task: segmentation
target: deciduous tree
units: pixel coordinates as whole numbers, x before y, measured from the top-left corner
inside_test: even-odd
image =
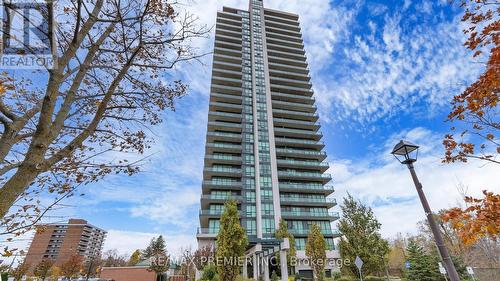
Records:
[[[65,262],[61,264],[60,268],[61,272],[61,275],[69,279],[76,277],[80,274],[83,269],[84,258],[78,254],[74,254]]]
[[[23,277],[27,274],[31,267],[32,266],[28,263],[22,262],[24,263],[20,263],[11,273],[14,278],[14,281],[21,281]]]
[[[446,152],[443,161],[448,163],[457,161],[466,162],[470,158],[476,158],[493,163],[500,164],[498,157],[500,153],[500,112],[498,106],[500,99],[500,32],[500,5],[499,1],[481,0],[459,0],[460,4],[465,10],[462,21],[466,26],[463,31],[469,37],[464,45],[473,52],[473,57],[484,59],[486,63],[484,73],[479,76],[478,80],[467,87],[465,91],[455,96],[452,101],[452,110],[448,116],[448,120],[459,124],[460,128],[452,127],[452,132],[446,135],[443,142]]]
[[[451,222],[452,227],[457,231],[459,236],[464,244],[469,245],[473,244],[482,238],[486,237],[496,241],[500,234],[500,195],[483,190],[484,198],[479,199],[468,196],[465,197],[464,200],[468,206],[464,209],[458,208],[453,208],[442,213],[441,218],[446,222]]]
[[[137,161],[129,162],[125,153],[129,152],[142,154],[152,142],[146,128],[159,124],[163,118],[162,113],[168,109],[174,109],[174,101],[187,93],[187,86],[182,81],[171,79],[171,71],[181,62],[196,59],[200,56],[192,44],[193,38],[206,37],[208,29],[203,26],[197,26],[197,18],[187,12],[182,2],[165,0],[79,0],[75,1],[58,1],[58,5],[52,5],[51,1],[38,5],[42,15],[58,14],[62,24],[55,25],[53,33],[45,34],[58,43],[54,48],[55,63],[54,68],[36,72],[13,72],[1,78],[0,99],[0,196],[0,217],[2,225],[15,224],[14,231],[23,226],[25,220],[37,220],[45,211],[36,200],[39,193],[48,192],[59,195],[71,192],[73,187],[96,181],[109,174],[121,173],[132,175],[139,170]],[[11,208],[17,200],[16,208]],[[38,83],[33,84],[31,78]]]
[[[207,245],[205,246],[197,249],[194,254],[194,262],[198,270],[202,271],[211,259],[212,261],[215,256],[215,249],[216,248],[211,245]]]
[[[317,224],[312,224],[307,238],[306,249],[306,255],[313,270],[314,278],[315,281],[323,281],[325,277],[325,266],[327,262],[326,257],[326,242],[320,228]]]
[[[121,255],[119,254],[117,249],[110,249],[103,253],[103,257],[101,262],[102,266],[107,267],[119,267],[127,265],[127,261],[126,256]]]
[[[239,273],[240,266],[237,261],[244,255],[248,243],[248,239],[244,228],[240,224],[240,215],[237,208],[237,202],[234,200],[230,200],[225,203],[223,212],[220,221],[220,229],[217,237],[216,260],[217,272],[221,281],[235,281]]]
[[[141,251],[138,249],[131,254],[131,255],[127,263],[129,267],[130,266],[134,266],[141,261],[142,255],[141,256]]]
[[[33,272],[34,276],[38,277],[39,278],[43,281],[44,281],[49,274],[52,267],[54,263],[52,260],[44,259],[35,267]]]
[[[354,264],[354,261],[357,255],[365,262],[362,269],[363,275],[367,275],[373,273],[381,271],[384,265],[384,260],[389,252],[388,242],[382,238],[379,232],[381,225],[376,218],[371,208],[354,199],[349,193],[344,199],[341,208],[344,216],[339,220],[338,227],[342,235],[339,242],[339,248],[341,256],[343,260],[347,259],[351,261],[351,266],[344,266],[345,269],[349,270],[352,274],[356,275],[358,270]]]

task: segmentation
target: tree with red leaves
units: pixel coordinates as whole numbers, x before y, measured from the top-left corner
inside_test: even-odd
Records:
[[[458,208],[453,208],[444,212],[441,216],[445,222],[450,222],[452,226],[457,232],[463,243],[467,245],[471,245],[481,238],[486,237],[496,241],[500,234],[500,195],[491,192],[483,191],[484,197],[483,199],[479,199],[467,196],[464,200],[468,205],[468,207],[464,209]]]
[[[461,7],[465,9],[462,21],[469,26],[462,31],[469,37],[463,45],[472,51],[474,58],[487,58],[484,73],[461,93],[455,96],[452,101],[452,110],[449,114],[447,120],[453,122],[460,123],[460,128],[452,127],[452,132],[446,135],[443,141],[445,148],[445,155],[443,162],[448,163],[457,162],[467,162],[469,158],[474,158],[484,160],[490,163],[500,164],[499,156],[500,152],[500,111],[498,107],[500,99],[500,70],[499,66],[500,60],[500,5],[499,1],[477,0],[460,0]]]

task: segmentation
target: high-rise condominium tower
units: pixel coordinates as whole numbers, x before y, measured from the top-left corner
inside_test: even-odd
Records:
[[[332,177],[324,172],[328,169],[320,127],[300,29],[298,15],[264,8],[262,0],[250,0],[249,11],[224,7],[217,15],[206,145],[200,217],[200,228],[197,236],[200,247],[214,242],[219,229],[219,221],[225,200],[232,198],[238,200],[242,226],[246,229],[250,244],[248,253],[262,257],[276,249],[275,231],[281,218],[285,220],[289,230],[294,236],[299,259],[304,258],[306,241],[310,226],[317,223],[326,239],[329,250],[326,255],[332,260],[338,256],[334,246],[334,239],[339,234],[332,230],[331,224],[339,215],[328,211],[336,204],[334,200],[326,197],[334,191],[328,184]],[[298,265],[295,269],[302,275],[310,275],[310,267]],[[252,271],[259,271],[253,277],[263,275],[264,269],[254,266]]]
[[[92,225],[88,224],[86,220],[80,219],[69,219],[68,223],[56,224],[49,224],[37,225],[37,230],[26,255],[25,262],[31,265],[32,269],[43,260],[51,260],[58,266],[64,263],[73,255],[78,255],[82,257],[84,261],[100,258],[102,248],[106,233],[105,231]]]

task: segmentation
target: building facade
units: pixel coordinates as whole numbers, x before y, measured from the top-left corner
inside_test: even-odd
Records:
[[[248,11],[225,7],[217,15],[205,155],[200,216],[200,226],[197,237],[200,247],[214,242],[219,229],[219,220],[225,201],[230,198],[238,200],[242,226],[246,229],[250,244],[249,253],[270,253],[276,244],[274,234],[281,218],[285,220],[289,230],[294,236],[299,259],[305,258],[306,239],[311,225],[318,224],[328,243],[328,257],[334,259],[339,257],[334,245],[334,238],[338,237],[338,232],[332,229],[331,223],[339,217],[329,210],[337,204],[330,196],[334,188],[328,184],[332,177],[324,172],[329,168],[326,158],[314,96],[307,63],[298,15],[264,8],[262,0],[250,0]],[[296,270],[306,275],[310,272],[308,266],[297,266]],[[257,277],[265,270],[253,267]]]
[[[90,224],[85,220],[81,219],[69,219],[68,223],[58,224],[51,224],[37,225],[37,230],[26,255],[25,262],[34,267],[44,259],[52,260],[57,266],[67,261],[71,256],[76,254],[81,256],[86,260],[100,257],[103,244],[106,235],[105,231]]]

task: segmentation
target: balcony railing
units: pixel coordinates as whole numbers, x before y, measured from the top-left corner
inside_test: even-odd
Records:
[[[207,143],[208,148],[209,147],[220,148],[237,149],[241,149],[241,145],[226,144],[222,143]]]
[[[329,163],[328,162],[310,161],[301,161],[293,160],[277,159],[277,163],[280,164],[286,164],[300,166],[319,167],[329,167]]]
[[[303,125],[307,126],[316,127],[320,128],[320,124],[318,122],[314,122],[298,120],[291,119],[285,118],[274,118],[273,121],[275,123],[286,123]]]
[[[204,185],[222,186],[227,186],[229,187],[236,186],[234,187],[243,185],[242,184],[242,182],[238,181],[226,181],[212,180],[208,180],[203,182]]]
[[[333,191],[334,189],[334,187],[330,185],[314,184],[304,184],[284,183],[279,183],[279,187],[282,188],[297,189],[301,189],[320,190],[329,190]]]
[[[287,171],[278,171],[278,175],[281,176],[301,177],[314,178],[326,179],[330,179],[332,178],[330,174],[325,173],[307,172]]]
[[[208,172],[213,172],[228,173],[232,173],[239,174],[243,171],[240,169],[235,168],[217,167],[211,167],[203,169]]]
[[[234,200],[241,201],[243,197],[239,195],[220,195],[211,194],[207,195],[202,195],[201,197],[202,199],[213,200]]]
[[[285,197],[283,196],[279,198],[281,202],[298,202],[317,203],[331,203],[336,204],[336,199],[334,198],[321,198],[301,197]]]
[[[241,134],[235,133],[218,132],[208,132],[207,135],[210,136],[228,137],[235,138],[241,138]]]
[[[219,228],[198,228],[197,230],[197,234],[218,234],[219,230]]]
[[[307,150],[292,149],[284,148],[277,148],[276,151],[280,153],[298,154],[307,155],[322,156],[326,156],[326,152],[321,151]]]
[[[309,117],[313,117],[316,118],[320,116],[317,113],[305,112],[291,110],[277,109],[273,109],[273,113],[280,113],[284,114],[297,115]]]
[[[295,134],[299,134],[317,136],[322,136],[322,132],[320,131],[316,131],[297,129],[293,129],[277,127],[274,127],[274,131],[277,132],[282,132]]]
[[[309,229],[288,229],[289,232],[294,235],[308,235],[309,233]],[[321,233],[324,235],[340,235],[340,233],[338,230],[326,229],[321,229]]]
[[[301,139],[295,139],[283,137],[276,137],[275,140],[277,142],[294,143],[298,144],[313,145],[320,145],[324,146],[324,142],[320,141],[311,140]]]
[[[228,155],[221,155],[215,154],[213,155],[208,155],[204,158],[209,159],[217,160],[234,161],[241,161],[242,159],[241,157]]]
[[[283,211],[281,212],[282,216],[297,217],[321,217],[333,219],[337,219],[341,217],[340,216],[338,212],[326,212],[320,213],[316,212],[298,211]]]
[[[218,216],[222,215],[223,211],[224,210],[200,210],[199,214],[203,216]]]
[[[233,118],[241,119],[242,117],[242,115],[241,114],[233,113],[217,112],[211,111],[210,110],[209,115],[214,116],[228,117]]]
[[[220,121],[209,121],[208,124],[210,126],[219,127],[221,126],[235,128],[241,128],[241,124],[237,123],[226,122]]]

